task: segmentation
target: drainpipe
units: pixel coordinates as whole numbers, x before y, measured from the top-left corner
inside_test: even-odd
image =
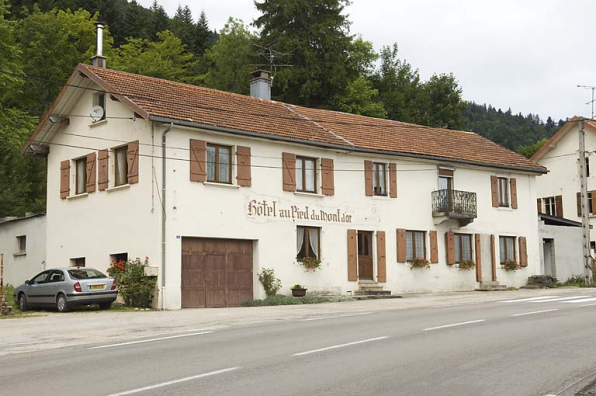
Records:
[[[174,125],[172,121],[170,124],[162,134],[162,247],[161,280],[162,304],[161,308],[165,309],[165,296],[166,274],[166,206],[166,183],[167,179],[166,174],[166,136],[172,129]]]

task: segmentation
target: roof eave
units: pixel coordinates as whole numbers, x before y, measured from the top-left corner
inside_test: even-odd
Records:
[[[478,161],[474,161],[444,157],[421,154],[365,148],[346,145],[318,142],[308,140],[278,136],[246,131],[183,120],[179,120],[160,116],[150,115],[148,120],[181,126],[203,129],[244,136],[291,143],[302,144],[322,148],[332,149],[365,153],[378,154],[396,156],[445,162],[457,164],[463,164],[489,168],[506,170],[511,171],[517,171],[534,174],[545,174],[549,171],[543,167],[538,168],[520,167],[494,164]]]

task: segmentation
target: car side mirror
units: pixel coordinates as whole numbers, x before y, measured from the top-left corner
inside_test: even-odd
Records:
[[[30,285],[34,283],[30,280],[26,280],[25,283],[26,285]]]

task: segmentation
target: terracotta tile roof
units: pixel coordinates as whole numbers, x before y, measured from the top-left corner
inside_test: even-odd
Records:
[[[246,96],[134,74],[84,65],[79,65],[81,71],[93,74],[93,79],[126,98],[152,117],[161,117],[169,119],[209,125],[254,133],[265,136],[289,138],[310,143],[339,146],[350,149],[387,152],[405,156],[426,157],[440,160],[471,163],[501,168],[510,168],[545,173],[545,168],[530,160],[474,133],[422,126],[395,121],[378,119],[332,111],[306,108],[273,101],[267,101]]]

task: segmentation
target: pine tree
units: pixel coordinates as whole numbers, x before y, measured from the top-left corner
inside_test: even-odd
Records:
[[[206,49],[210,47],[214,44],[211,30],[209,28],[208,21],[205,12],[201,11],[200,17],[196,24],[195,33],[195,48],[197,52],[197,55],[203,55]]]
[[[122,6],[122,2],[118,0],[100,0],[99,15],[99,20],[107,25],[114,40],[114,45],[119,46],[125,42],[125,36],[124,27],[122,23],[125,10]]]
[[[195,27],[190,8],[187,6],[182,7],[178,6],[175,16],[173,18],[171,25],[171,29],[175,36],[179,38],[186,47],[187,50],[196,53],[195,42]]]
[[[135,1],[137,0],[132,0],[128,5],[125,14],[123,28],[123,33],[125,38],[133,37],[138,38],[147,38],[146,29],[147,22],[143,16],[143,8]]]
[[[154,0],[154,1],[151,7],[152,17],[150,22],[149,33],[149,38],[154,41],[158,39],[157,33],[170,29],[170,19],[164,9],[162,5],[158,4],[158,0]]]

